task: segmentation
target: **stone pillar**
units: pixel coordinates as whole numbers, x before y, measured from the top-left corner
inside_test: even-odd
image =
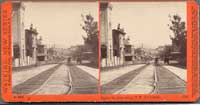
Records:
[[[13,47],[14,45],[18,45],[19,47],[19,51],[20,55],[19,58],[19,66],[25,66],[27,63],[26,51],[25,38],[24,23],[24,14],[25,8],[22,2],[13,2],[12,20],[12,38],[13,36],[12,40],[13,39],[12,43]],[[15,57],[14,59],[16,59]]]
[[[100,19],[101,23],[101,44],[102,44],[106,45],[107,49],[107,55],[106,62],[106,66],[113,66],[114,64],[113,49],[113,45],[112,32],[111,17],[111,12],[112,8],[110,4],[106,2],[102,2],[100,5],[100,9],[101,13],[100,11],[101,21]]]

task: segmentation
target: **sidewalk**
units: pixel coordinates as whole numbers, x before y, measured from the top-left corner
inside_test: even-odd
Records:
[[[94,68],[82,65],[76,65],[77,67],[83,70],[91,75],[97,79],[98,79],[99,75],[99,69]]]
[[[147,94],[151,93],[154,89],[154,77],[155,67],[152,65],[150,65],[146,68],[131,81],[129,81],[131,82],[122,89],[116,92],[115,94]]]
[[[52,64],[50,65],[45,65],[32,68],[29,68],[29,69],[17,72],[13,72],[12,75],[12,87],[13,87],[19,84],[24,82],[29,79],[41,73],[42,72],[54,67],[59,64]]]
[[[175,74],[180,78],[186,82],[187,82],[187,70],[185,69],[180,68],[173,66],[162,66],[166,68]]]
[[[139,64],[137,65],[133,65],[117,68],[115,69],[117,70],[112,70],[110,71],[108,70],[104,72],[99,73],[101,74],[101,85],[108,83],[113,80],[131,71],[141,67],[145,65],[146,64]]]
[[[70,76],[69,69],[67,66],[63,65],[61,65],[49,78],[40,88],[31,93],[32,94],[55,94],[53,95],[60,94],[65,94],[69,91],[71,84],[71,80]]]

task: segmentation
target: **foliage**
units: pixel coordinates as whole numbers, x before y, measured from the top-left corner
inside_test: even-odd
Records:
[[[172,31],[174,35],[170,35],[170,39],[172,40],[172,46],[173,46],[175,51],[181,52],[181,58],[186,58],[186,48],[187,50],[186,45],[187,39],[186,35],[185,22],[181,20],[181,17],[180,16],[176,14],[176,15],[171,16],[173,17],[169,16],[171,24],[172,25],[168,25],[170,30]],[[186,60],[185,61],[186,63]]]
[[[98,25],[97,21],[95,21],[93,16],[90,14],[86,14],[88,15],[83,16],[85,15],[81,15],[82,19],[84,24],[81,24],[82,29],[86,32],[86,36],[83,36],[83,37],[85,44],[86,47],[89,52],[90,50],[93,54],[92,55],[93,60],[92,61],[96,63],[97,63],[98,53]]]

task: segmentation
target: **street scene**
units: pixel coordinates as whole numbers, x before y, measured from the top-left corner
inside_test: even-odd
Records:
[[[101,71],[100,77],[101,93],[104,94],[186,94],[187,90],[187,70],[186,66],[187,62],[186,46],[187,42],[186,31],[186,3],[176,2],[168,2],[164,3],[156,2],[100,2],[100,19],[101,27],[100,25],[101,47]]]
[[[49,94],[53,95],[66,94],[97,94],[98,92],[98,46],[98,12],[97,14],[98,6],[98,2],[27,2],[13,1],[12,18],[12,86],[12,93],[15,94],[43,95]]]

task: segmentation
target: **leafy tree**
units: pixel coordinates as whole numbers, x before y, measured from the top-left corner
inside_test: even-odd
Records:
[[[98,53],[98,25],[97,20],[96,22],[91,14],[86,14],[88,15],[83,16],[85,15],[81,15],[82,19],[84,24],[81,24],[82,29],[86,32],[86,36],[83,36],[83,37],[85,44],[86,47],[88,51],[92,51],[93,55],[92,53],[92,59],[93,57],[92,62],[93,62],[97,63]]]
[[[175,35],[170,35],[170,39],[172,40],[172,45],[175,46],[174,50],[181,52],[181,58],[183,58],[182,61],[184,58],[184,62],[186,62],[186,48],[187,50],[186,45],[187,39],[186,35],[185,22],[181,20],[181,17],[180,16],[176,14],[177,15],[169,16],[171,24],[172,25],[168,25],[170,29],[173,33]]]

